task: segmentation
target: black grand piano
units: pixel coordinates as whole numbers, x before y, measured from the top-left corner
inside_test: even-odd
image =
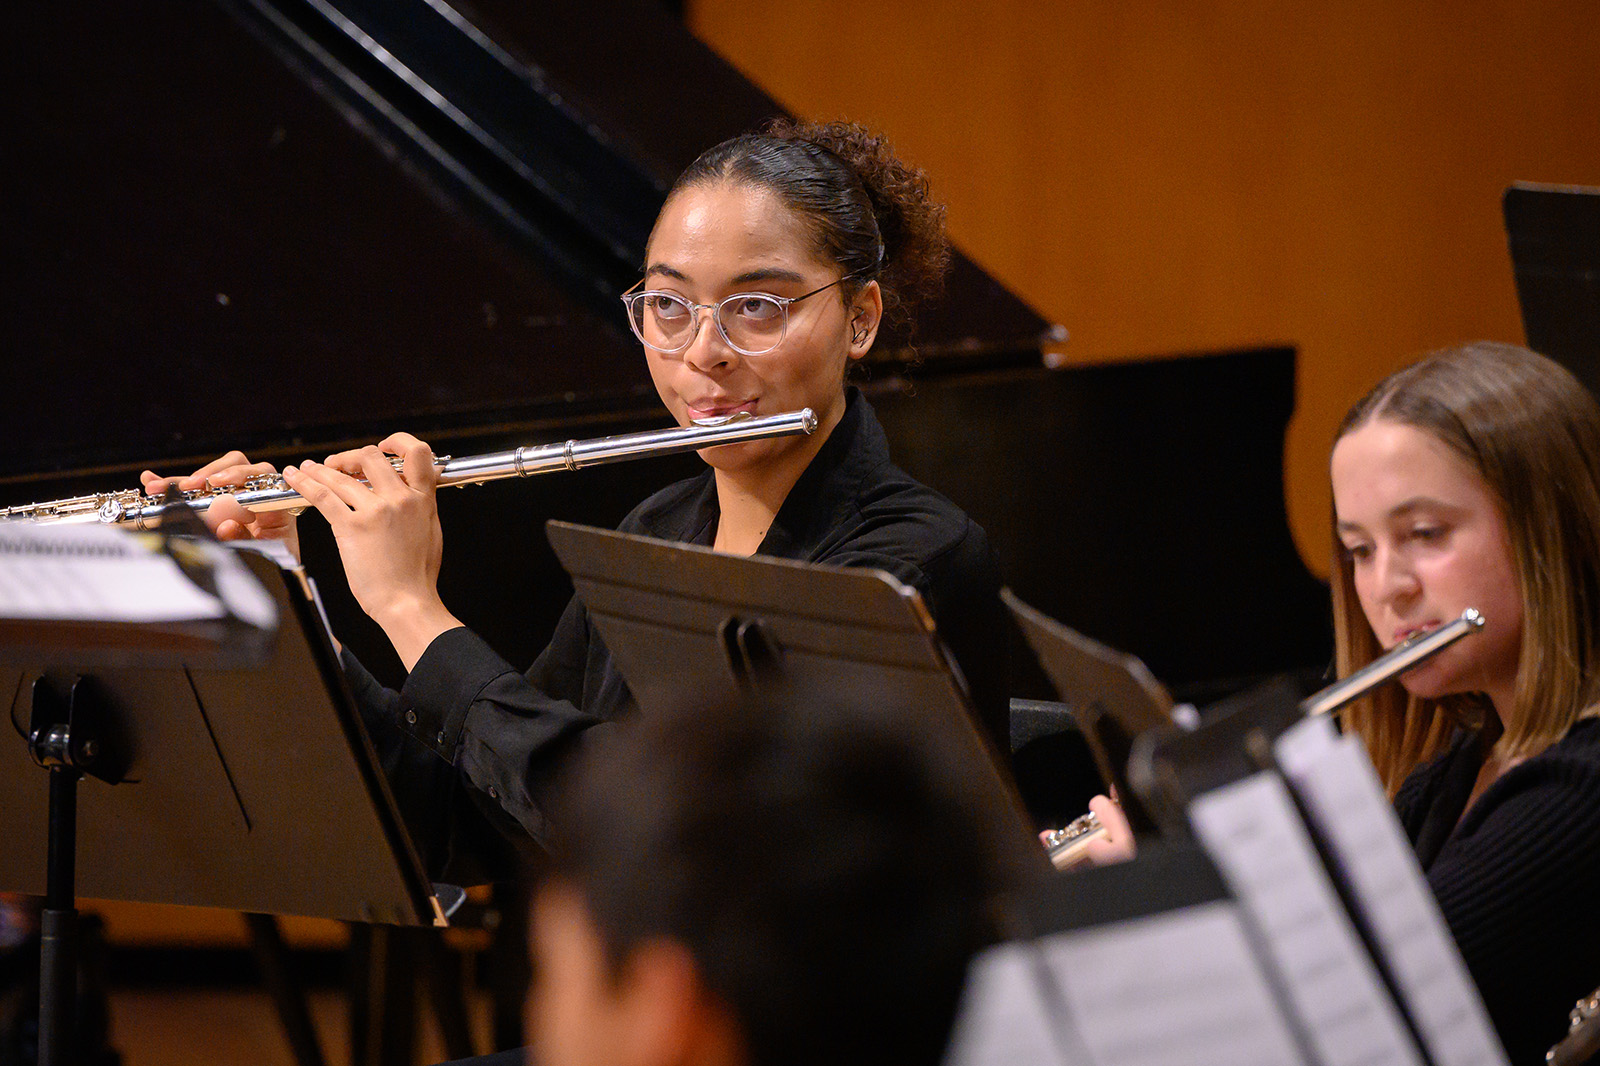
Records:
[[[7,384],[0,428],[0,506],[135,485],[141,468],[181,472],[231,447],[281,464],[406,428],[454,455],[666,425],[616,297],[636,280],[649,228],[671,178],[703,148],[779,113],[777,104],[688,33],[678,13],[657,0],[156,0],[146,5],[24,0],[8,19],[0,109],[5,126],[3,333]],[[916,337],[885,337],[863,377],[904,468],[953,498],[991,532],[1008,583],[1030,604],[1101,640],[1139,654],[1181,697],[1208,700],[1270,673],[1322,669],[1328,658],[1327,590],[1303,568],[1287,532],[1282,491],[1282,440],[1294,401],[1294,349],[1183,354],[1056,371],[1043,366],[1040,347],[1065,335],[959,254],[945,300],[921,317]],[[541,535],[547,517],[610,526],[653,489],[696,468],[692,455],[441,493],[445,601],[514,663],[532,661],[571,591]],[[303,539],[336,627],[380,677],[398,682],[399,663],[344,590],[325,526],[308,520]],[[1017,697],[1050,696],[1021,643],[1013,656]]]
[[[616,296],[636,280],[649,227],[672,177],[704,147],[780,113],[774,102],[689,34],[676,13],[652,0],[543,4],[497,0],[179,0],[121,6],[71,1],[24,5],[10,20],[1,106],[6,134],[4,327],[8,411],[0,423],[0,504],[134,485],[140,468],[180,471],[233,446],[281,463],[405,427],[453,454],[666,424]],[[881,341],[864,378],[905,468],[957,500],[992,532],[1009,582],[1026,600],[1094,636],[1143,655],[1161,678],[1196,692],[1326,660],[1325,594],[1295,557],[1281,505],[1282,436],[1293,405],[1294,350],[1274,348],[1049,371],[1039,353],[1058,330],[959,254],[945,300],[921,317],[913,355],[904,336]],[[652,489],[695,467],[690,456],[445,493],[445,596],[515,662],[532,658],[567,593],[539,529],[549,516],[609,525]],[[382,670],[386,653],[345,598],[332,595],[337,622]],[[312,562],[328,562],[319,523],[306,523]],[[1023,670],[1018,695],[1045,694]]]

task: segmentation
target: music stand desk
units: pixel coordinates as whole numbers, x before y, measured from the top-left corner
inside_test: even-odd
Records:
[[[1600,391],[1600,189],[1518,182],[1505,189],[1501,202],[1526,338],[1529,346],[1563,364],[1593,390]]]
[[[550,541],[643,713],[727,701],[826,695],[828,701],[864,715],[917,711],[914,722],[900,717],[907,738],[932,753],[946,771],[962,776],[973,802],[989,806],[995,824],[1016,837],[1019,866],[1033,873],[1049,868],[1029,829],[1007,769],[978,726],[960,673],[937,637],[932,617],[917,592],[883,571],[825,566],[771,558],[733,556],[701,547],[553,521],[546,524]]]
[[[1136,831],[1155,827],[1127,778],[1128,759],[1135,739],[1143,733],[1173,726],[1173,701],[1168,693],[1140,659],[1100,644],[1034,609],[1005,588],[1001,594],[1043,667],[1085,737],[1103,779],[1116,789],[1123,807]]]
[[[127,761],[120,784],[83,780],[77,801],[77,896],[213,907],[256,913],[289,914],[404,925],[443,924],[430,885],[401,821],[313,601],[299,574],[248,550],[240,556],[276,599],[281,623],[265,666],[235,669],[176,666],[75,669],[70,651],[25,665],[0,665],[0,692],[17,732],[26,734],[33,683],[42,676],[63,685],[77,674],[93,677],[115,746]],[[47,775],[34,765],[24,735],[0,746],[0,890],[43,896],[46,886]]]

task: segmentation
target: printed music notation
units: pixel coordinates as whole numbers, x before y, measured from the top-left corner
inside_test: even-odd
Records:
[[[1376,774],[1355,736],[1340,736],[1326,718],[1308,719],[1285,732],[1274,744],[1275,756],[1318,832],[1338,858],[1342,874],[1355,888],[1353,895],[1367,931],[1378,943],[1395,985],[1434,1066],[1488,1066],[1505,1062],[1483,1011],[1471,1009],[1478,996],[1409,845],[1397,823]]]
[[[1275,772],[1263,771],[1200,796],[1190,807],[1190,823],[1242,902],[1320,1063],[1335,1066],[1390,1064],[1408,1066],[1421,1063],[1398,1010],[1348,916],[1293,805],[1288,786]]]
[[[1199,847],[1159,843],[1122,866],[1058,875],[1020,912],[1027,935],[992,949],[973,967],[947,1066],[980,1066],[1025,1060],[1059,1066],[1182,1066],[1236,1064],[1506,1066],[1507,1060],[1385,794],[1361,745],[1320,717],[1296,720],[1276,734],[1272,769],[1241,769],[1228,780],[1185,793],[1181,808]]]
[[[1154,876],[1142,878],[1125,868],[1094,869],[1060,878],[1045,891],[1056,895],[1054,913],[1067,927],[986,951],[972,970],[946,1066],[992,1066],[1022,1062],[1053,1066],[1287,1066],[1310,1061],[1298,1046],[1239,903],[1227,893],[1213,863],[1193,849],[1154,856]]]
[[[107,526],[41,525],[21,521],[0,523],[0,647],[19,649],[53,649],[65,653],[122,649],[198,649],[218,644],[237,632],[272,633],[278,622],[276,602],[231,548],[201,539],[167,539],[158,534],[137,534]]]
[[[0,524],[0,618],[132,622],[171,622],[224,617],[223,602],[194,584],[171,557],[150,549],[133,537],[113,529],[73,527],[50,528],[21,523]]]

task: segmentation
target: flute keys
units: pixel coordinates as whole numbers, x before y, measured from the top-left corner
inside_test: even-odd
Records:
[[[1100,828],[1100,823],[1097,816],[1091,812],[1076,818],[1067,825],[1050,833],[1045,842],[1047,848],[1055,848],[1069,843]]]

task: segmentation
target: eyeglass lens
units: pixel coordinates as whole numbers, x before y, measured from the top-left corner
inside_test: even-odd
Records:
[[[713,313],[725,337],[733,347],[746,354],[762,354],[775,348],[783,339],[788,311],[777,299],[761,294],[742,294],[730,297],[715,306]],[[698,316],[692,305],[677,296],[666,293],[647,293],[632,302],[632,324],[640,339],[652,347],[669,352],[677,351],[687,346],[694,336]]]

